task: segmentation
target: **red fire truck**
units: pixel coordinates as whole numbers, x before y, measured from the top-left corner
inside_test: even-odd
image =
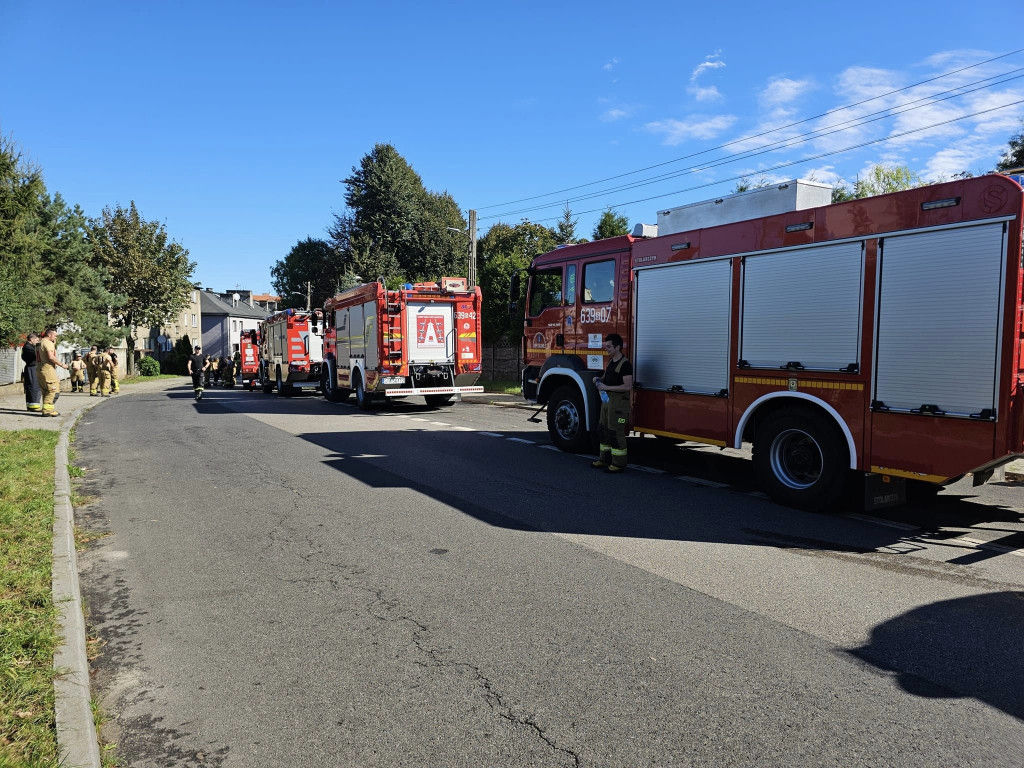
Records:
[[[255,389],[259,375],[260,368],[259,361],[259,331],[253,330],[241,334],[239,347],[240,359],[240,374],[243,386],[247,385],[251,391]]]
[[[323,355],[322,316],[320,310],[301,310],[289,309],[273,314],[259,325],[259,381],[264,394],[276,390],[278,395],[289,396],[303,388],[319,388]]]
[[[592,380],[606,364],[601,342],[607,333],[619,332],[635,368],[631,431],[737,449],[751,442],[755,472],[763,487],[776,501],[821,510],[838,502],[855,470],[867,479],[868,499],[900,496],[908,482],[938,488],[972,472],[975,484],[987,481],[993,469],[1024,453],[1024,360],[1022,356],[1022,230],[1024,195],[1020,185],[1003,175],[986,176],[649,238],[625,236],[563,248],[536,257],[530,266],[523,345],[523,395],[548,407],[548,428],[555,444],[570,452],[590,446],[600,405]]]
[[[325,353],[322,388],[327,398],[337,402],[346,400],[354,391],[358,407],[368,410],[376,399],[422,395],[431,406],[447,405],[455,394],[484,391],[482,386],[474,386],[481,373],[481,293],[479,287],[469,288],[466,278],[442,278],[441,285],[433,282],[410,284],[396,290],[388,290],[379,282],[360,285],[329,299],[324,306],[325,334]]]

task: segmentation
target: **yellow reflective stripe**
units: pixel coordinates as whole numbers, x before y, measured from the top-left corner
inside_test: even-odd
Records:
[[[675,438],[682,440],[702,443],[714,445],[720,447],[726,447],[727,442],[715,439],[684,434],[671,432],[636,426],[632,431],[644,434],[650,434]]]
[[[627,455],[627,449],[620,449],[612,448],[610,453],[614,456],[623,456]]]
[[[946,482],[949,478],[945,476],[926,474],[903,470],[888,468],[872,465],[871,472],[879,474],[889,475],[928,482],[937,484]]]
[[[856,382],[840,382],[813,380],[803,380],[797,379],[797,389],[823,389],[857,391],[863,391],[864,384]],[[788,387],[788,379],[760,377],[742,377],[738,376],[733,378],[735,384],[754,384],[758,385]]]

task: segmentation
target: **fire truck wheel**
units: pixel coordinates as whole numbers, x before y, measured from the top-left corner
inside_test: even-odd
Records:
[[[773,499],[783,504],[813,511],[825,511],[833,508],[840,500],[848,480],[849,455],[845,440],[838,428],[823,415],[804,409],[787,408],[770,415],[763,425],[757,425],[754,443],[754,466],[759,484]]]
[[[448,394],[448,395],[443,394],[441,395],[424,395],[426,404],[431,407],[439,407],[450,406],[452,403],[452,395]]]
[[[364,388],[361,375],[357,373],[355,376],[355,386],[356,404],[359,409],[365,411],[371,409],[373,405],[372,398]]]
[[[586,417],[582,398],[577,387],[567,384],[557,389],[547,401],[547,425],[553,443],[563,451],[576,452],[587,450],[591,444],[586,427]]]
[[[336,383],[335,374],[334,370],[325,365],[325,372],[321,384],[321,388],[326,399],[331,402],[343,402],[347,401],[352,391],[348,389],[339,388]]]
[[[279,366],[276,370],[276,392],[279,397],[290,397],[295,394],[294,388],[289,384],[284,384]]]

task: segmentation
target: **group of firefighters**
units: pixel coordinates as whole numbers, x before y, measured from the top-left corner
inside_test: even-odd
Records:
[[[27,410],[48,417],[58,416],[55,406],[60,387],[57,369],[62,368],[69,372],[73,392],[83,392],[87,379],[91,396],[108,397],[119,392],[118,375],[118,364],[116,353],[94,344],[84,358],[75,350],[69,364],[62,363],[56,349],[57,329],[51,326],[46,329],[41,337],[35,333],[30,333],[22,349],[21,356],[25,365],[23,379]]]

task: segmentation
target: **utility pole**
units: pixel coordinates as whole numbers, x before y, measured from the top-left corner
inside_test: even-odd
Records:
[[[468,275],[468,280],[470,288],[477,286],[477,210],[469,210],[469,227],[470,245]]]
[[[306,309],[308,312],[311,308],[311,281],[307,281],[306,302]]]

